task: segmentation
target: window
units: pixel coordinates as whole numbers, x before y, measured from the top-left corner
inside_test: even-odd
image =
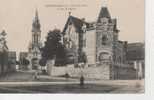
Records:
[[[108,40],[108,39],[107,35],[103,35],[102,38],[102,45],[106,45]]]

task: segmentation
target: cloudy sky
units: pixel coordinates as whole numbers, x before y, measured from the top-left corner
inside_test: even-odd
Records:
[[[42,34],[42,40],[44,40],[46,36],[48,31],[54,29],[55,27],[60,29],[62,30],[67,19],[69,10],[64,9],[60,9],[56,7],[53,7],[53,5],[83,5],[80,7],[74,7],[71,14],[80,18],[86,18],[87,21],[94,21],[96,20],[102,5],[107,6],[109,10],[112,17],[118,19],[118,27],[120,31],[119,35],[121,40],[125,40],[131,42],[144,42],[144,0],[0,0],[0,30],[1,32],[4,28],[8,34],[7,35],[7,40],[9,49],[15,51],[19,52],[20,51],[27,51],[30,40],[31,42],[31,37],[32,21],[35,15],[35,12],[36,8],[38,9],[41,26]],[[104,4],[103,1],[108,1]]]

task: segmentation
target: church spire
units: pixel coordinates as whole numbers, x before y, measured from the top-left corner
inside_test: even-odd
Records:
[[[35,17],[33,21],[32,27],[32,31],[34,32],[37,31],[35,32],[41,31],[40,28],[41,27],[38,14],[38,10],[36,9],[35,13]]]
[[[111,19],[111,16],[107,7],[107,0],[103,0],[103,4],[100,12],[98,18],[98,22],[100,22],[101,18],[106,18]]]

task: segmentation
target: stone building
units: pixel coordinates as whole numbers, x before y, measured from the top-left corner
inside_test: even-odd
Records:
[[[64,45],[65,43],[67,48],[72,48],[72,51],[78,52],[78,56],[75,56],[79,58],[80,58],[81,52],[85,52],[87,56],[88,62],[90,64],[103,63],[107,63],[122,64],[125,62],[126,58],[126,50],[127,42],[118,40],[118,35],[119,31],[117,28],[117,21],[116,19],[112,19],[108,10],[107,7],[102,7],[98,18],[96,22],[86,22],[84,18],[82,19],[75,17],[70,15],[67,21],[63,31],[64,35]]]
[[[106,63],[119,64],[123,64],[125,61],[126,50],[125,47],[127,46],[127,42],[123,41],[121,41],[118,39],[119,35],[119,31],[117,27],[117,21],[116,19],[112,19],[108,10],[106,7],[102,7],[96,24],[96,50],[97,54],[96,55],[96,60],[97,62]]]
[[[103,79],[125,79],[129,78],[131,79],[135,78],[135,76],[136,70],[132,69],[130,62],[132,63],[132,60],[130,60],[131,51],[130,49],[133,44],[129,44],[127,41],[123,41],[119,40],[119,30],[117,27],[117,19],[113,19],[110,14],[107,7],[102,7],[98,16],[97,20],[93,22],[88,22],[83,18],[78,18],[71,15],[70,14],[64,27],[63,34],[63,39],[67,49],[68,49],[67,57],[70,61],[72,60],[74,64],[79,63],[84,61],[79,61],[79,58],[81,58],[83,52],[87,56],[88,66],[94,68],[87,68],[88,72],[86,73],[93,73],[93,75],[88,74],[90,75],[88,76],[95,76],[99,77]],[[140,55],[144,54],[144,52],[142,52]],[[136,51],[140,50],[139,49],[135,49]],[[143,58],[142,61],[144,62]],[[141,58],[143,57],[138,57]]]
[[[87,23],[84,18],[82,19],[80,19],[76,17],[69,15],[68,19],[66,23],[63,31],[63,36],[64,34],[63,40],[68,52],[67,54],[67,58],[71,61],[69,62],[75,63],[82,62],[82,59],[79,58],[83,58],[83,54],[84,56],[86,52],[86,35],[88,32],[89,31],[90,33],[90,27],[91,29],[90,23]],[[92,57],[94,57],[93,55]]]
[[[37,69],[39,66],[39,61],[41,58],[41,53],[40,48],[42,47],[41,38],[41,27],[38,15],[38,11],[36,9],[35,17],[33,21],[32,28],[32,41],[29,46],[28,57],[28,58],[30,62],[30,66],[29,64],[30,67],[28,68],[33,69]]]

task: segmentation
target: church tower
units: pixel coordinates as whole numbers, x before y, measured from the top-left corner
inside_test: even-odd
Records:
[[[38,16],[38,12],[36,9],[35,16],[35,17],[32,24],[32,40],[29,46],[29,57],[31,64],[32,68],[30,69],[34,69],[38,68],[39,64],[39,60],[41,59],[41,55],[40,48],[42,47],[41,40],[41,28],[40,21]]]
[[[98,18],[96,25],[96,53],[97,51],[96,57],[96,61],[102,63],[110,63],[114,61],[114,44],[117,40],[118,42],[118,34],[116,26],[116,19],[112,19],[107,7],[102,7],[99,15]]]

